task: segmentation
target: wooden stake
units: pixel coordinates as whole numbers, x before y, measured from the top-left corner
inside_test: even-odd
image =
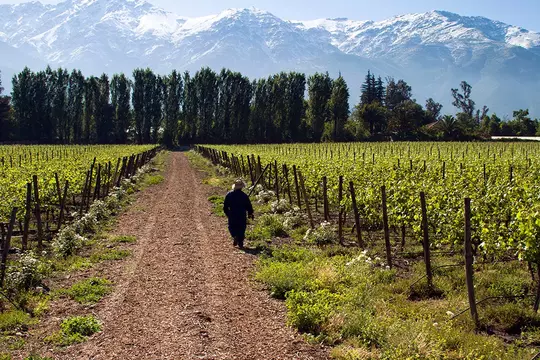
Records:
[[[476,329],[480,328],[479,327],[479,322],[477,309],[476,305],[474,285],[473,274],[474,276],[473,261],[472,249],[471,232],[471,212],[470,205],[471,201],[470,198],[465,198],[464,202],[465,204],[464,220],[465,220],[465,242],[464,246],[465,254],[465,262],[466,280],[468,293],[468,297],[471,315]]]
[[[310,225],[313,230],[315,227],[310,208],[309,204],[308,197],[305,187],[304,179],[301,172],[299,171],[298,170],[298,175],[300,179],[300,181],[302,192],[304,197],[304,201],[306,206],[307,211],[310,222]]]
[[[298,178],[297,170],[296,165],[293,165],[293,172],[295,185],[297,202],[298,204],[298,206],[301,210],[301,199],[299,183]]]
[[[32,187],[31,183],[27,183],[26,207],[25,208],[24,224],[22,242],[22,250],[25,251],[28,249],[28,237],[29,227],[31,216],[31,211],[32,197],[31,198],[32,191]]]
[[[358,244],[361,248],[364,248],[364,243],[362,238],[360,217],[356,200],[354,185],[352,181],[350,181],[349,185],[349,189],[351,194],[351,198],[354,214],[355,220],[355,224],[357,236],[357,240]]]
[[[390,237],[388,221],[387,207],[386,190],[385,186],[382,186],[381,189],[382,201],[383,219],[383,223],[385,240],[386,252],[387,262],[389,267],[392,268],[392,259],[391,250]]]
[[[343,210],[344,210],[342,205],[343,195],[343,176],[339,176],[338,195],[339,208],[338,223],[338,233],[340,244],[343,244]]]
[[[35,216],[37,221],[38,233],[38,251],[41,252],[42,250],[43,232],[40,203],[38,185],[38,180],[37,175],[33,175],[33,180],[35,207]]]
[[[422,221],[423,237],[423,241],[424,259],[426,270],[427,281],[429,289],[433,289],[433,278],[431,266],[430,251],[428,228],[427,210],[425,197],[425,193],[421,191],[420,195],[421,203]]]
[[[17,206],[12,209],[10,221],[8,227],[7,235],[3,243],[2,250],[0,265],[0,288],[3,287],[7,264],[7,258],[9,253],[10,243],[13,232],[14,225],[16,220],[16,215],[18,210]]]

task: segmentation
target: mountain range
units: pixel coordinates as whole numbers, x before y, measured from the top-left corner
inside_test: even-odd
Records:
[[[429,96],[445,105],[442,112],[453,113],[450,89],[466,79],[473,87],[472,96],[479,108],[485,105],[501,116],[511,116],[513,110],[528,107],[533,115],[540,116],[540,33],[481,17],[470,17],[442,11],[403,15],[382,21],[359,21],[342,18],[303,21],[282,19],[268,12],[256,9],[228,9],[219,14],[197,18],[187,18],[164,10],[142,0],[68,0],[52,5],[35,1],[13,5],[0,5],[0,68],[4,85],[9,90],[11,76],[26,66],[38,71],[48,64],[54,67],[79,68],[85,75],[120,72],[130,73],[136,67],[149,67],[159,73],[169,73],[172,69],[195,71],[206,65],[218,71],[224,66],[252,77],[263,77],[279,71],[301,71],[307,74],[327,71],[335,78],[340,71],[349,84],[352,105],[358,102],[361,84],[368,70],[383,77],[404,78],[412,87],[414,96],[421,104]]]

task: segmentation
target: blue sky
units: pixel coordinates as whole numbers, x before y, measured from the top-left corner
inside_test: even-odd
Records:
[[[292,20],[303,20],[330,17],[346,17],[357,20],[380,20],[401,14],[415,12],[423,12],[433,10],[445,10],[465,15],[483,16],[535,31],[540,31],[540,0],[411,0],[386,0],[381,2],[372,0],[333,0],[329,1],[313,0],[228,0],[224,1],[214,0],[148,0],[156,5],[184,16],[201,16],[217,13],[227,8],[242,7],[254,7],[269,11],[282,18]],[[0,3],[9,3],[24,2],[20,0],[0,0]],[[45,2],[54,3],[58,0],[41,0]]]

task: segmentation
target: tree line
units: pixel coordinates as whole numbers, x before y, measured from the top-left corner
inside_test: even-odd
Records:
[[[465,82],[450,92],[458,112],[456,116],[442,115],[442,105],[429,98],[423,107],[413,98],[412,89],[404,80],[388,77],[384,80],[370,72],[366,75],[358,104],[350,111],[348,86],[341,74],[334,80],[328,73],[317,73],[310,76],[296,72],[283,72],[252,81],[240,73],[225,69],[218,73],[208,68],[203,68],[194,74],[173,71],[167,75],[156,74],[150,69],[135,69],[131,78],[123,74],[84,77],[80,70],[48,69],[34,72],[27,68],[12,78],[12,96],[3,96],[0,77],[0,140],[34,143],[84,144],[89,143],[163,143],[169,146],[185,143],[264,143],[373,140],[382,139],[463,139],[493,135],[534,135],[540,131],[539,120],[531,120],[527,109],[516,111],[512,120],[503,121],[494,114],[490,115],[487,107],[478,110],[471,97],[472,87]]]

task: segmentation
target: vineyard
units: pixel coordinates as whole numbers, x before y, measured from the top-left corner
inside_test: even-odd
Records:
[[[228,168],[236,175],[248,179],[252,184],[257,182],[273,192],[278,201],[287,201],[308,213],[309,227],[315,230],[330,223],[337,233],[337,241],[345,248],[355,247],[368,250],[378,258],[378,265],[395,272],[397,277],[407,277],[409,299],[422,300],[452,297],[452,319],[467,317],[474,328],[492,333],[519,334],[536,329],[540,323],[535,315],[502,330],[493,325],[485,307],[496,305],[501,309],[510,304],[536,314],[540,300],[540,219],[540,168],[538,143],[366,143],[357,144],[222,146],[199,147],[199,151],[218,165]],[[454,284],[451,296],[440,290],[450,273],[459,278],[459,285]]]
[[[0,272],[0,284],[3,279],[10,246],[15,239],[20,250],[30,250],[33,242],[39,251],[59,232],[63,224],[86,213],[94,200],[104,199],[115,187],[120,186],[121,181],[134,175],[139,168],[150,160],[155,154],[156,150],[155,146],[38,146],[18,146],[0,146],[0,221],[2,256],[2,268]]]

